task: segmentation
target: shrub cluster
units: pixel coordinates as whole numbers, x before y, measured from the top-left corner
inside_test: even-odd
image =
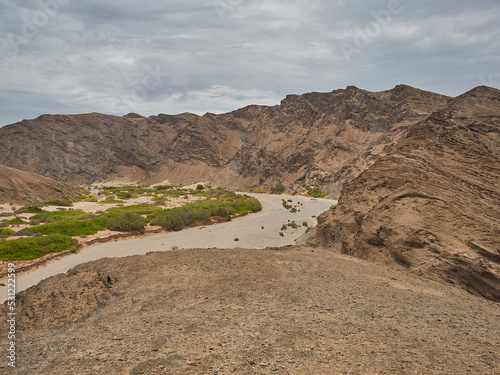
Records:
[[[314,187],[309,190],[308,190],[307,194],[312,197],[318,198],[322,198],[328,195],[328,192],[321,191],[319,188],[320,187]]]
[[[0,228],[0,238],[6,238],[12,235],[15,231],[9,228]]]
[[[146,221],[141,215],[135,212],[122,212],[124,213],[119,213],[108,221],[105,228],[115,231],[140,232],[144,232]]]
[[[271,190],[271,192],[274,194],[280,194],[286,191],[286,187],[280,183],[277,183]]]
[[[0,260],[29,260],[38,258],[49,253],[55,253],[67,250],[76,251],[76,247],[72,244],[72,237],[60,234],[50,234],[46,236],[19,239],[14,241],[8,241],[0,242]]]
[[[70,200],[53,200],[51,201],[44,202],[48,205],[53,206],[73,206],[73,202]]]

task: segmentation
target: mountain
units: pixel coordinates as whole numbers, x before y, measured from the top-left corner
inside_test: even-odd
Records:
[[[320,217],[315,237],[324,245],[350,255],[395,266],[401,266],[428,277],[449,282],[492,300],[500,301],[500,91],[492,88],[479,87],[452,100],[423,120],[411,126],[405,137],[385,156],[381,158],[351,181],[345,183],[338,205]]]
[[[213,184],[232,187],[271,186],[278,182],[285,183],[291,193],[317,184],[337,197],[344,182],[353,178],[368,167],[379,157],[387,154],[404,136],[411,125],[445,104],[450,98],[400,84],[391,90],[380,92],[369,92],[352,86],[331,92],[288,96],[277,106],[250,106],[225,114],[217,115],[208,113],[203,116],[189,114],[152,116],[147,118],[134,114],[118,117],[94,113],[82,115],[44,115],[34,120],[26,120],[0,129],[0,163],[16,168],[36,172],[63,182],[74,184],[90,184],[95,182],[116,181],[150,184],[164,182],[175,184],[188,184],[202,181]]]
[[[72,188],[64,184],[34,173],[18,170],[0,165],[0,203],[27,204],[35,202],[45,201],[59,199],[68,199],[75,195],[75,193]]]

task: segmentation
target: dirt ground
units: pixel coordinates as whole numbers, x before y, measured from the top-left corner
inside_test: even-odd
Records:
[[[18,295],[18,367],[13,371],[1,359],[0,372],[9,374],[350,374],[500,374],[500,305],[447,285],[411,276],[403,272],[319,248],[289,247],[277,249],[178,250],[121,258],[105,259],[80,265],[63,275],[52,277]],[[6,346],[6,324],[1,320],[0,345]],[[0,314],[5,315],[5,305]]]

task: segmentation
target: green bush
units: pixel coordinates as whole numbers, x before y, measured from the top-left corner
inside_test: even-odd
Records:
[[[202,184],[198,184],[196,188],[197,190],[201,190],[200,191],[204,189],[204,186]]]
[[[165,190],[164,193],[165,196],[178,197],[185,196],[187,191],[184,189],[173,189],[171,190]]]
[[[120,207],[113,207],[106,210],[106,212],[125,213],[125,212],[136,213],[140,215],[148,215],[158,211],[164,210],[160,207],[148,204],[137,204],[135,205],[126,206]]]
[[[18,217],[15,218],[11,220],[6,221],[7,224],[12,225],[16,225],[27,224],[27,222]]]
[[[49,234],[51,235],[36,237],[19,239],[0,242],[0,260],[4,261],[15,260],[27,260],[36,259],[49,253],[55,253],[67,250],[76,250],[75,246],[72,243],[71,237],[59,234]]]
[[[127,191],[128,192],[118,192],[116,193],[116,197],[120,199],[128,199],[137,198],[140,196],[136,193],[135,193]]]
[[[107,222],[106,227],[111,230],[116,231],[139,232],[144,232],[146,221],[142,216],[137,213],[133,212],[125,212],[118,214]]]
[[[45,203],[50,206],[73,206],[73,202],[70,200],[53,200],[45,202]]]
[[[271,192],[274,194],[280,194],[286,191],[286,187],[280,183],[277,183],[271,190]]]
[[[150,224],[160,226],[168,230],[174,231],[178,231],[183,229],[184,225],[185,225],[183,220],[182,213],[178,210],[171,209],[169,210],[165,210],[156,214],[150,221]]]
[[[312,197],[318,198],[322,198],[328,195],[328,192],[321,191],[319,188],[320,187],[315,187],[308,190],[307,194]]]
[[[45,222],[47,218],[54,219],[52,220],[59,221],[69,219],[81,219],[89,217],[91,214],[81,211],[53,211],[51,212],[47,211],[43,212],[35,215],[30,218],[31,221],[41,221]]]
[[[75,197],[76,202],[77,201],[84,202],[98,202],[98,197],[94,195],[88,195],[86,196],[81,196]]]
[[[252,187],[251,189],[250,187],[250,192],[253,193],[259,193],[264,194],[262,193],[267,193],[267,190],[263,188],[259,187]]]
[[[9,228],[0,228],[0,238],[6,238],[10,236],[15,233],[15,231]]]
[[[92,220],[64,220],[40,225],[29,228],[31,232],[36,233],[47,234],[51,234],[55,233],[62,234],[68,236],[91,235],[96,233],[104,229],[101,225]]]

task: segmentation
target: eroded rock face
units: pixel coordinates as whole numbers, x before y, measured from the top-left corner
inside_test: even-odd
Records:
[[[427,276],[457,284],[469,291],[500,302],[500,91],[485,87],[479,87],[450,101],[447,106],[433,113],[426,119],[412,126],[403,140],[386,156],[381,158],[356,178],[345,184],[337,207],[323,214],[315,236],[324,245],[336,248],[340,252],[375,261],[399,265]]]
[[[446,103],[448,97],[400,85],[388,91],[374,93],[352,87],[327,93],[310,93],[302,95],[289,95],[277,107],[249,106],[227,114],[198,116],[190,114],[152,116],[147,118],[134,114],[118,117],[99,114],[42,116],[0,128],[0,163],[24,170],[33,171],[57,180],[74,184],[87,184],[99,181],[120,180],[130,182],[153,183],[165,181],[182,184],[206,181],[213,184],[237,187],[249,187],[253,185],[271,186],[278,182],[286,183],[290,193],[297,189],[318,185],[337,196],[344,182],[353,178],[390,150],[406,133],[409,126]]]
[[[38,174],[19,170],[0,165],[0,203],[26,204],[29,203],[59,199],[69,199],[77,193],[71,187],[59,182],[42,176]]]

